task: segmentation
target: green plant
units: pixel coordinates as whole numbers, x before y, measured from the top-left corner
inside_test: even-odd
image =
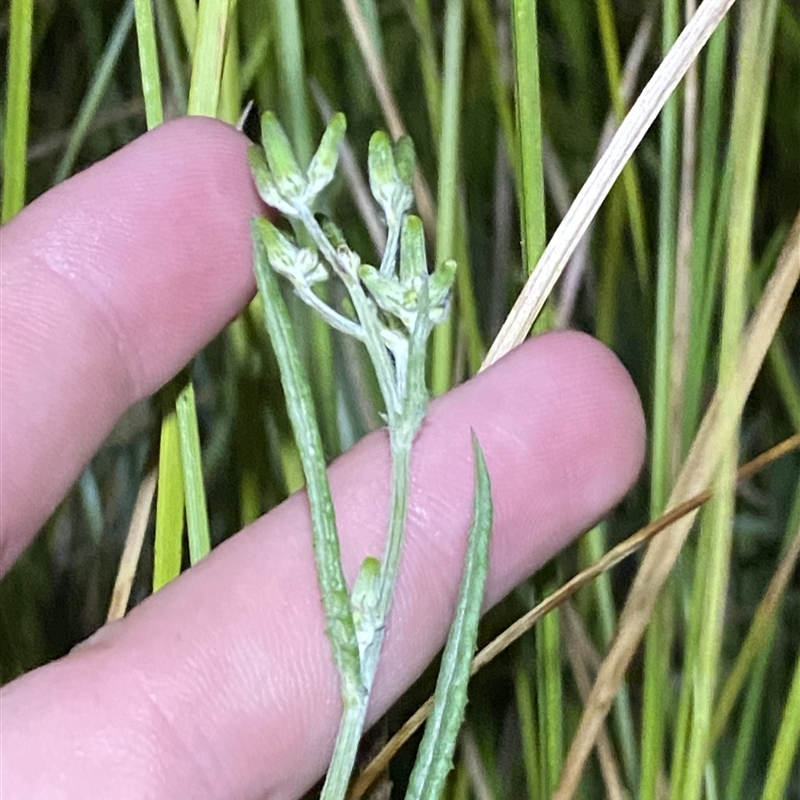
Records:
[[[300,168],[284,130],[270,111],[261,117],[263,148],[250,147],[250,162],[260,196],[295,224],[296,236],[285,234],[266,218],[252,223],[255,269],[266,325],[276,353],[290,417],[305,474],[313,524],[316,566],[333,654],[340,675],[343,715],[322,797],[336,800],[345,796],[362,732],[400,562],[409,495],[411,447],[424,417],[428,399],[425,377],[427,343],[434,326],[445,318],[457,267],[453,260],[444,261],[429,275],[421,220],[408,214],[413,198],[414,152],[411,140],[404,136],[393,146],[385,132],[373,134],[369,148],[370,190],[384,212],[389,233],[379,269],[362,262],[330,220],[320,224],[314,214],[315,199],[333,179],[346,122],[342,114],[334,115],[307,170]],[[273,272],[289,280],[296,294],[331,327],[362,342],[367,350],[384,400],[392,462],[389,538],[382,558],[365,558],[351,593],[347,589],[340,557],[335,517],[312,398],[287,311]],[[437,701],[406,797],[436,799],[444,786],[464,711],[470,662],[475,649],[487,565],[492,513],[489,478],[479,444],[473,436],[475,460],[475,508],[459,601],[440,673]],[[344,285],[354,310],[354,317],[334,309],[313,288],[333,274]]]

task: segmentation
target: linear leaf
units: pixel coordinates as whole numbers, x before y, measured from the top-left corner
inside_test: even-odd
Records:
[[[473,446],[475,461],[475,484],[473,517],[455,617],[444,652],[436,687],[434,706],[426,728],[409,784],[406,800],[438,800],[446,777],[452,766],[452,759],[467,700],[467,689],[471,662],[475,649],[486,575],[488,567],[488,551],[493,514],[490,481],[483,454],[477,439],[473,433]]]

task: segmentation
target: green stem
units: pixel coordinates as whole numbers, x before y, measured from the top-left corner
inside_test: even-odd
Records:
[[[25,199],[27,156],[28,123],[30,102],[31,68],[32,56],[33,0],[12,0],[10,11],[6,111],[6,128],[3,146],[3,170],[2,223],[8,221],[23,207]]]
[[[345,263],[320,227],[310,209],[298,206],[297,210],[301,220],[324,257],[339,275],[348,291],[365,334],[364,342],[376,373],[382,395],[385,401],[390,426],[400,418],[400,400],[398,396],[392,364],[382,336],[380,324],[374,306],[367,298],[358,278],[351,273],[350,266]]]
[[[342,568],[332,499],[326,473],[322,442],[317,424],[311,392],[300,357],[288,313],[266,253],[258,227],[259,221],[252,222],[255,270],[259,291],[264,303],[264,318],[280,369],[288,411],[304,470],[312,519],[314,549],[328,633],[332,646],[335,661],[341,678],[343,699],[346,708],[360,701],[360,662],[349,594]]]
[[[358,747],[364,727],[368,703],[367,695],[361,701],[345,706],[336,740],[332,757],[319,800],[340,800],[345,797],[354,765]]]

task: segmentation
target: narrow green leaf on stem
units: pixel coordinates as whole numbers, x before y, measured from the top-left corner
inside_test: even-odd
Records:
[[[452,767],[452,759],[467,700],[467,690],[471,660],[475,650],[486,576],[488,568],[488,556],[492,519],[491,485],[483,454],[477,439],[473,433],[473,447],[475,462],[475,483],[473,517],[455,616],[443,655],[435,692],[435,702],[421,742],[416,762],[410,778],[406,800],[439,800],[447,775]]]
[[[18,213],[25,204],[27,165],[28,123],[29,118],[32,52],[33,0],[12,0],[9,15],[9,35],[5,130],[3,132],[3,172],[2,223],[6,222]]]
[[[358,701],[362,690],[359,652],[348,590],[341,564],[334,509],[328,482],[321,438],[318,427],[310,388],[299,355],[288,312],[269,262],[262,238],[264,220],[256,219],[251,225],[254,248],[254,266],[259,292],[264,304],[264,321],[276,354],[289,415],[304,471],[312,520],[314,549],[328,634],[341,679],[345,705]]]
[[[271,177],[278,191],[284,198],[295,197],[303,197],[306,191],[307,181],[304,173],[295,157],[292,145],[285,131],[275,115],[272,111],[265,111],[261,119],[261,130],[262,142]]]
[[[307,171],[307,175],[310,195],[315,196],[333,180],[338,162],[339,148],[344,138],[346,127],[345,115],[340,112],[333,116],[327,126],[316,152],[312,158]]]

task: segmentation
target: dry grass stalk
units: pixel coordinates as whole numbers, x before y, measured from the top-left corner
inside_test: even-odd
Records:
[[[724,416],[720,413],[723,398],[715,394],[674,487],[667,508],[671,509],[705,489],[709,485],[724,445],[735,432],[735,423],[751,389],[800,274],[800,214],[796,219],[775,270],[766,287],[741,346],[736,391],[726,399],[727,409],[738,409],[737,413]],[[561,782],[552,800],[570,800],[577,789],[584,766],[622,679],[647,627],[660,592],[672,569],[697,515],[694,511],[681,518],[649,547],[620,617],[618,632],[610,651],[602,665],[565,763]]]

